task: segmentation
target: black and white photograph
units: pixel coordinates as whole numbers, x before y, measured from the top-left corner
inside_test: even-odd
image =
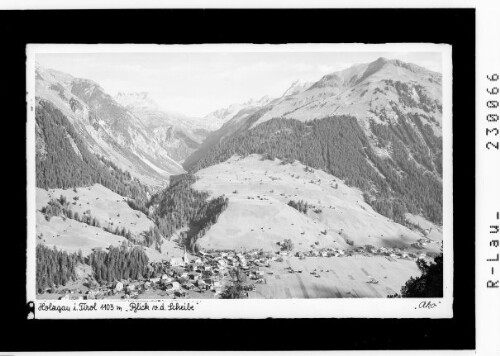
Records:
[[[38,301],[133,300],[290,300],[381,299],[386,306],[408,298],[430,298],[450,304],[452,287],[452,249],[450,208],[451,190],[451,168],[443,158],[449,151],[450,131],[451,53],[447,45],[290,45],[268,46],[230,44],[214,46],[35,46],[30,53],[33,96],[30,102],[33,121],[34,201],[32,247],[34,251],[34,291]]]
[[[0,31],[2,35],[2,105],[4,216],[2,247],[2,335],[0,349],[3,353],[177,353],[335,353],[340,355],[385,353],[495,355],[499,349],[499,185],[500,45],[497,40],[500,4],[477,0],[397,3],[393,0],[364,1],[200,0],[127,0],[115,1],[5,0],[0,7]]]

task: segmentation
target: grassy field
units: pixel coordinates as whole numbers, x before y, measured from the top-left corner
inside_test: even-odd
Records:
[[[371,257],[359,256],[337,258],[307,258],[303,260],[294,257],[286,258],[283,263],[273,263],[271,268],[261,268],[265,272],[266,284],[256,284],[256,291],[250,293],[249,298],[281,299],[296,298],[384,298],[390,294],[399,293],[401,288],[411,276],[419,276],[420,272],[417,267],[415,261],[395,259],[378,256]],[[302,273],[290,273],[284,268],[291,267],[295,270],[302,270]],[[380,282],[376,284],[367,283],[371,276]],[[311,274],[315,270],[321,278],[316,278]],[[272,275],[267,273],[272,271]]]
[[[283,164],[278,160],[263,160],[256,154],[244,158],[234,157],[222,163],[209,167],[197,172],[198,181],[193,185],[194,189],[209,191],[213,196],[226,195],[229,199],[229,206],[221,215],[218,221],[199,242],[202,247],[225,249],[253,248],[276,249],[275,242],[287,238],[291,238],[297,250],[303,250],[313,242],[318,241],[321,247],[329,246],[347,248],[346,238],[353,241],[355,245],[362,246],[368,244],[378,247],[394,247],[411,249],[411,244],[424,237],[420,231],[412,230],[377,213],[364,201],[361,191],[346,185],[339,179],[320,170],[311,170],[299,163]],[[302,200],[315,206],[304,215],[286,204],[291,200],[297,201]],[[442,240],[441,231],[434,228],[432,238],[438,241]],[[426,220],[418,216],[420,224],[425,224]],[[324,235],[320,231],[327,231]]]
[[[101,185],[96,184],[90,187],[85,187],[77,188],[76,192],[71,189],[52,189],[48,190],[37,188],[36,203],[37,210],[39,210],[48,203],[49,199],[59,199],[60,196],[64,196],[70,203],[71,211],[79,213],[81,217],[85,211],[90,210],[92,216],[98,219],[101,225],[116,229],[116,228],[129,230],[136,236],[154,226],[154,223],[143,213],[139,211],[131,209],[127,203],[125,198],[115,193]]]
[[[139,211],[131,209],[124,198],[101,185],[97,184],[90,187],[78,188],[76,193],[71,189],[55,189],[45,190],[37,187],[36,196],[36,224],[37,242],[69,252],[77,252],[81,250],[84,256],[88,255],[96,248],[105,249],[111,245],[118,246],[127,239],[121,236],[106,232],[102,227],[120,228],[124,227],[137,237],[153,227],[154,223],[146,215]],[[99,220],[101,227],[96,227],[71,219],[54,216],[48,222],[40,211],[52,199],[58,199],[61,195],[71,202],[70,206],[73,212],[78,212],[81,216],[86,210],[91,210],[91,215]],[[171,240],[163,240],[162,254],[153,248],[143,248],[151,261],[168,260],[173,257],[181,257],[184,251],[173,241],[179,237],[175,234]],[[73,197],[78,197],[77,201]]]
[[[218,221],[199,242],[202,247],[208,249],[263,249],[267,251],[280,250],[277,242],[287,238],[292,239],[296,251],[307,251],[311,249],[310,245],[318,242],[318,247],[328,247],[343,248],[345,244],[344,240],[336,233],[325,235],[320,232],[327,229],[324,225],[311,219],[294,209],[272,198],[266,201],[256,200],[249,200],[245,197],[231,197],[229,201],[229,207],[221,216]]]

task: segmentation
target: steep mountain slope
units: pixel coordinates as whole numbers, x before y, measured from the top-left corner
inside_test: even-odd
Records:
[[[422,215],[432,221],[440,223],[442,218],[442,204],[441,75],[402,61],[381,58],[372,63],[357,65],[342,71],[327,75],[304,91],[282,97],[244,117],[232,119],[210,137],[201,148],[185,161],[184,168],[194,171],[222,162],[234,154],[247,155],[252,153],[269,154],[273,157],[296,159],[315,168],[320,168],[363,190],[366,199],[379,212],[399,222],[405,222],[406,212]]]
[[[56,188],[70,188],[91,185],[97,183],[102,184],[120,195],[129,197],[139,202],[145,203],[148,193],[148,189],[136,179],[132,178],[128,172],[120,170],[116,165],[102,157],[94,154],[89,150],[87,145],[63,113],[50,102],[38,98],[36,106],[35,124],[36,144],[36,186],[43,189]]]
[[[132,175],[147,184],[155,186],[163,186],[170,175],[182,173],[183,169],[176,161],[169,157],[168,153],[156,139],[150,137],[146,127],[138,118],[117,102],[96,83],[90,80],[75,78],[67,74],[37,66],[36,71],[36,86],[35,93],[36,97],[49,102],[65,116],[92,153],[100,155],[113,162],[121,169],[130,171]]]
[[[415,65],[397,60],[388,60],[384,58],[380,58],[372,63],[356,65],[345,70],[327,75],[312,85],[306,90],[291,97],[283,98],[272,106],[259,120],[255,122],[254,126],[276,117],[292,118],[303,121],[335,115],[351,115],[357,117],[361,125],[368,133],[370,121],[378,123],[398,123],[398,115],[418,114],[432,128],[435,135],[441,136],[442,97],[441,74],[426,69]]]
[[[184,160],[183,166],[186,170],[190,170],[202,160],[210,152],[211,152],[226,139],[229,138],[238,133],[242,133],[249,129],[254,120],[258,119],[266,109],[259,107],[251,107],[249,108],[244,108],[239,111],[227,122],[219,129],[210,133],[200,147]]]
[[[143,92],[137,93],[118,93],[116,100],[128,110],[134,114],[144,125],[154,139],[168,152],[169,156],[181,163],[185,158],[195,151],[207,136],[209,132],[203,123],[179,113],[166,111],[159,106],[147,93]]]
[[[265,96],[258,100],[250,100],[242,104],[234,104],[226,108],[220,109],[206,116],[204,119],[207,122],[217,123],[216,130],[210,133],[202,143],[199,148],[184,160],[183,165],[187,170],[195,164],[211,149],[226,138],[236,133],[249,129],[254,120],[261,116],[268,104],[276,100]]]

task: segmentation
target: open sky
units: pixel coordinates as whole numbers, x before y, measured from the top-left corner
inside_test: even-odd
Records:
[[[441,72],[441,53],[426,52],[268,52],[171,52],[167,53],[37,53],[35,60],[44,67],[59,70],[79,78],[91,79],[98,83],[111,95],[115,95],[119,92],[133,92],[146,91],[164,109],[198,117],[203,116],[217,109],[236,103],[245,102],[251,98],[258,99],[265,95],[278,98],[295,80],[312,81],[319,80],[323,75],[346,68],[354,64],[371,62],[380,57],[391,59],[398,59],[419,65],[434,71]]]

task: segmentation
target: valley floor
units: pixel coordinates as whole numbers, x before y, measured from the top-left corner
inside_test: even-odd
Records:
[[[294,298],[384,298],[391,294],[400,293],[401,288],[409,278],[419,276],[420,272],[414,261],[378,256],[371,257],[361,256],[353,256],[338,258],[326,258],[314,257],[303,260],[293,257],[284,260],[284,262],[271,268],[263,268],[266,274],[266,284],[256,285],[256,291],[250,293],[249,298],[283,299]],[[294,270],[302,270],[302,273],[290,273],[285,267],[290,267]],[[372,277],[377,280],[378,284],[367,283]],[[310,273],[316,271],[318,278]]]
[[[346,257],[313,257],[302,259],[295,257],[285,257],[282,262],[273,261],[269,267],[262,267],[258,269],[264,273],[263,279],[266,283],[258,283],[254,280],[249,279],[246,284],[255,286],[255,290],[249,292],[248,298],[259,299],[283,299],[298,298],[302,299],[315,298],[385,298],[391,294],[399,293],[401,288],[410,277],[418,277],[420,273],[414,260],[406,259],[397,259],[387,256],[372,256],[355,255]],[[137,299],[171,299],[175,295],[160,289],[149,289],[140,294]],[[199,292],[197,288],[186,292],[185,298],[192,299],[205,299],[218,298],[217,294],[210,291]],[[80,290],[82,298],[89,291],[79,281],[68,284],[64,289],[73,291],[73,298],[78,298]],[[58,299],[66,294],[50,293],[37,295],[37,299],[50,300]],[[111,295],[103,296],[103,299],[123,299],[125,295],[124,291]],[[221,281],[224,286],[229,283],[228,277]],[[369,283],[372,278],[379,283]],[[311,272],[315,272],[319,277],[315,277]],[[290,272],[290,266],[294,273]]]
[[[202,250],[230,251],[234,255],[239,251],[262,250],[275,257],[270,264],[248,264],[252,268],[248,298],[383,298],[399,292],[407,280],[421,275],[414,259],[425,258],[441,253],[442,229],[419,216],[407,214],[408,226],[403,226],[377,213],[364,201],[362,192],[345,184],[341,180],[318,169],[312,169],[299,163],[285,164],[278,160],[263,160],[258,154],[243,158],[235,156],[224,162],[197,172],[197,181],[192,185],[195,190],[210,192],[211,197],[226,196],[229,200],[228,207],[198,242]],[[94,251],[132,243],[122,236],[109,232],[115,229],[126,229],[140,239],[155,223],[144,213],[132,209],[123,197],[97,184],[88,188],[37,190],[37,243],[69,252],[80,252],[87,257]],[[84,298],[97,292],[100,298],[111,299],[133,298],[142,299],[157,299],[179,297],[198,299],[203,298],[217,298],[229,282],[229,270],[221,267],[220,283],[214,284],[202,293],[194,278],[190,287],[179,289],[167,289],[164,284],[150,281],[146,288],[145,281],[129,281],[137,288],[129,295],[104,285],[93,291],[78,280],[52,293],[39,294],[39,299]],[[161,249],[141,246],[150,261],[163,264],[183,256],[185,250],[179,244],[179,230],[169,239],[162,239]],[[63,216],[57,216],[47,219],[41,210],[51,201],[62,196],[69,202],[69,207],[81,216],[88,214],[100,221],[99,226],[94,226]],[[306,254],[305,259],[284,255],[282,263],[276,260],[284,239],[291,241],[293,254]],[[310,207],[305,214],[290,206],[289,202],[306,201]],[[91,268],[77,278],[93,279]],[[215,266],[217,261],[205,261],[199,267]],[[173,282],[181,282],[180,275],[173,274]],[[315,257],[328,250],[328,257]],[[183,273],[192,272],[186,268]]]

